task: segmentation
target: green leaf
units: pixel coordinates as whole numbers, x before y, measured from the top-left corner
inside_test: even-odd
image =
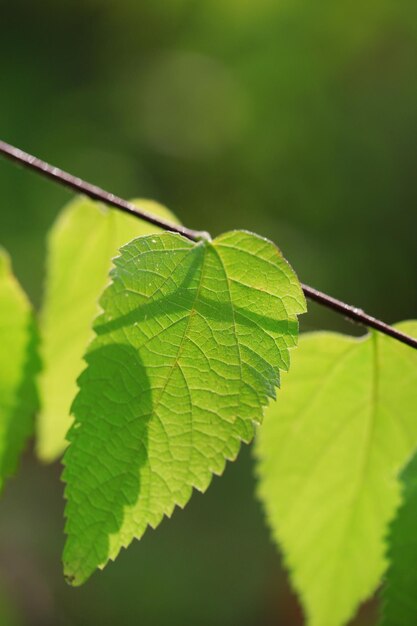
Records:
[[[101,299],[103,313],[95,323],[96,337],[86,353],[87,368],[79,380],[80,392],[72,406],[76,421],[70,433],[71,444],[64,457],[67,505],[66,511],[68,540],[64,553],[64,572],[72,584],[81,584],[97,567],[101,568],[135,537],[140,538],[148,526],[155,528],[165,515],[170,517],[176,505],[183,507],[190,498],[193,487],[203,492],[207,489],[213,474],[221,474],[227,460],[236,459],[241,441],[250,442],[254,433],[254,422],[261,422],[263,407],[274,394],[279,381],[279,369],[288,370],[290,348],[296,344],[298,332],[297,314],[305,312],[305,299],[295,274],[271,242],[246,232],[231,232],[211,242],[204,241],[194,244],[178,235],[170,234],[140,238],[124,247],[112,273],[112,282]]]
[[[13,275],[9,259],[6,253],[0,248],[0,489],[2,489],[6,478],[15,472],[20,455],[33,429],[33,418],[38,405],[36,385],[36,375],[39,369],[39,362],[36,349],[37,339],[32,309],[25,295]]]
[[[44,370],[40,380],[40,392],[42,400],[42,409],[38,419],[37,450],[39,457],[45,461],[51,461],[60,456],[66,446],[65,436],[72,422],[70,415],[70,406],[77,392],[76,380],[84,368],[83,356],[89,342],[93,336],[91,325],[99,310],[98,299],[109,280],[108,275],[113,257],[117,255],[120,247],[135,237],[156,232],[157,228],[133,217],[105,207],[86,198],[80,196],[70,203],[61,213],[49,234],[46,291],[41,321],[42,351]],[[152,213],[174,221],[174,217],[167,209],[151,201],[137,200],[134,204]]]
[[[279,403],[270,406],[257,443],[259,490],[275,540],[281,545],[293,585],[300,595],[309,626],[338,626],[347,622],[361,602],[374,592],[386,567],[384,541],[388,526],[399,505],[400,491],[397,475],[417,445],[417,351],[376,332],[359,340],[327,332],[303,336]],[[417,321],[398,325],[406,332],[417,337]]]
[[[391,526],[388,541],[389,548],[388,552],[389,566],[382,594],[383,615],[380,626],[415,626],[417,622],[417,504],[417,455],[415,455],[402,474],[401,478],[403,490],[403,502],[394,521]]]

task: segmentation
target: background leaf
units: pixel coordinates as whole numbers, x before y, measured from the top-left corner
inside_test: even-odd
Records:
[[[83,197],[78,197],[65,208],[50,231],[48,245],[46,290],[41,322],[42,350],[44,370],[40,380],[42,407],[38,422],[37,452],[43,461],[51,461],[60,456],[66,446],[65,436],[72,422],[70,415],[70,406],[77,392],[76,380],[84,366],[82,357],[93,334],[91,329],[92,323],[98,311],[98,298],[107,284],[112,258],[117,255],[120,247],[135,237],[155,232],[157,228],[131,216],[124,214]],[[135,204],[154,214],[176,221],[174,217],[167,209],[152,201],[136,200]]]
[[[98,566],[102,567],[135,537],[141,537],[148,525],[156,527],[165,515],[170,516],[176,505],[185,506],[193,489],[206,490],[213,474],[221,474],[227,461],[237,457],[241,440],[249,442],[254,435],[254,422],[261,422],[263,407],[274,394],[279,381],[279,370],[289,367],[289,348],[296,344],[298,329],[297,315],[305,310],[304,296],[295,274],[272,243],[250,233],[234,231],[211,242],[192,243],[180,236],[169,233],[137,239],[124,247],[112,273],[112,282],[101,299],[103,313],[95,324],[96,338],[87,351],[87,368],[80,378],[80,391],[73,406],[76,422],[70,433],[71,444],[65,456],[66,508],[68,539],[64,554],[64,567],[67,578],[74,584],[81,584]]]
[[[388,555],[390,565],[387,573],[382,595],[383,612],[381,626],[412,626],[417,624],[417,533],[417,454],[410,462],[402,474],[403,502],[394,521],[391,526],[388,543],[389,544]]]
[[[400,490],[397,475],[417,445],[417,352],[385,336],[374,333],[358,340],[331,333],[318,333],[303,336],[280,402],[271,406],[259,437],[257,448],[260,481],[259,490],[274,537],[281,546],[293,585],[300,595],[310,626],[338,626],[347,622],[354,613],[359,603],[374,592],[386,567],[384,540],[388,526],[399,504]],[[407,333],[417,336],[417,321],[398,325]]]
[[[2,489],[6,478],[15,471],[22,450],[33,429],[33,417],[38,404],[35,376],[40,368],[36,350],[37,340],[32,309],[25,295],[13,275],[9,258],[0,247],[0,489]]]

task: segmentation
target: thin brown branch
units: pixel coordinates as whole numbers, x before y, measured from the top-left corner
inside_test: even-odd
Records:
[[[131,203],[119,197],[47,163],[5,142],[0,140],[0,154],[12,161],[21,165],[74,191],[85,195],[152,224],[165,230],[180,234],[194,241],[211,238],[208,232],[198,231],[174,224],[140,209]],[[397,340],[409,346],[417,349],[417,339],[411,337],[391,326],[367,314],[362,310],[334,298],[307,285],[302,285],[306,297],[342,315],[351,321],[376,330]]]
[[[5,142],[0,140],[0,154],[20,165],[32,170],[41,175],[52,180],[60,185],[99,201],[168,231],[175,232],[195,241],[202,239],[209,238],[209,233],[189,229],[183,226],[175,224],[147,212],[142,209],[139,210],[135,205],[112,194],[67,172],[25,152]]]
[[[307,298],[340,314],[351,321],[376,330],[397,340],[412,347],[417,349],[417,340],[380,320],[367,314],[361,309],[345,303],[307,285],[302,284],[303,291]]]

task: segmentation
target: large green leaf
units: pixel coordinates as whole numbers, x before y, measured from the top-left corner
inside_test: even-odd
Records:
[[[64,554],[65,575],[74,584],[80,584],[98,567],[102,567],[133,539],[141,537],[148,525],[156,527],[165,515],[170,516],[176,505],[183,507],[189,500],[193,487],[205,491],[213,474],[221,474],[227,461],[236,458],[242,440],[248,442],[254,435],[254,422],[261,422],[263,407],[274,394],[279,381],[279,369],[288,370],[290,348],[296,344],[298,329],[297,314],[305,311],[305,301],[298,279],[272,242],[246,232],[231,232],[211,242],[204,241],[194,244],[180,236],[171,234],[140,238],[124,247],[112,273],[112,282],[101,299],[103,313],[95,324],[96,337],[86,353],[87,368],[79,380],[80,392],[72,406],[76,421],[70,432],[71,444],[64,457],[67,505],[66,511],[68,539]]]
[[[388,550],[389,566],[382,595],[383,614],[380,626],[415,626],[417,622],[417,455],[415,455],[402,474],[403,502],[391,527],[388,539],[389,548]]]
[[[84,197],[79,197],[70,203],[59,216],[48,237],[48,250],[46,292],[41,321],[42,351],[44,370],[40,380],[40,390],[42,401],[42,408],[38,421],[37,451],[42,460],[51,461],[59,457],[66,446],[65,436],[72,422],[70,415],[70,406],[77,392],[76,380],[84,368],[83,355],[92,336],[92,323],[98,312],[98,298],[107,284],[112,258],[117,255],[120,247],[135,237],[156,232],[157,228],[128,215],[107,208]],[[151,201],[136,200],[137,205],[154,214],[173,220],[172,214],[165,208]]]
[[[384,536],[399,504],[400,490],[397,475],[417,445],[417,352],[385,336],[374,333],[358,340],[327,332],[303,336],[279,403],[271,405],[258,439],[257,452],[259,459],[260,493],[274,537],[281,546],[293,585],[300,595],[310,626],[338,626],[347,622],[361,602],[375,590],[386,567]],[[399,325],[406,332],[417,337],[417,321]]]
[[[0,489],[2,489],[6,478],[15,471],[20,454],[33,428],[33,419],[37,404],[36,375],[39,369],[39,362],[36,349],[37,340],[32,309],[25,295],[13,275],[9,259],[5,252],[0,249]]]

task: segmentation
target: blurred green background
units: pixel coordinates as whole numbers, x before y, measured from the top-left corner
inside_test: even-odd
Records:
[[[322,0],[312,3],[293,0],[63,0],[0,0],[0,137],[124,197],[150,197],[166,204],[189,226],[217,233],[234,227],[247,228],[274,239],[304,281],[392,322],[417,315],[417,196],[416,173],[417,119],[417,3],[413,0]],[[304,623],[256,501],[251,452],[246,448],[222,479],[215,479],[206,496],[195,495],[187,509],[149,533],[79,590],[64,585],[59,561],[63,542],[63,501],[59,465],[42,468],[28,451],[17,477],[9,482],[0,504],[0,626],[62,626],[195,624],[199,626],[295,626]],[[46,231],[70,194],[0,160],[0,241],[12,255],[16,272],[37,307],[41,301]],[[360,330],[312,305],[301,329],[330,328],[356,333]],[[361,610],[354,624],[372,625],[377,617],[372,602]]]

